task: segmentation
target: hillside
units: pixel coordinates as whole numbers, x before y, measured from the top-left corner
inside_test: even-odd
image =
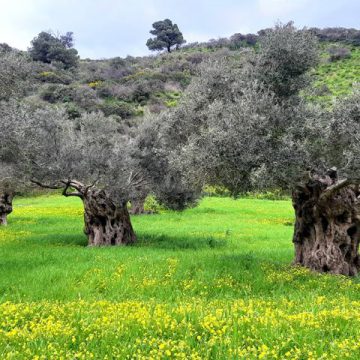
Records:
[[[107,60],[82,60],[77,71],[70,74],[50,66],[37,74],[39,85],[36,96],[45,101],[65,104],[70,114],[75,117],[82,111],[101,110],[107,115],[117,115],[125,119],[140,116],[147,112],[157,113],[166,108],[176,106],[181,94],[196,74],[198,65],[207,60],[227,56],[237,58],[242,56],[243,49],[232,50],[227,47],[213,48],[195,47],[168,54],[161,54],[154,56],[136,58],[128,57],[124,59],[118,58]],[[311,95],[312,100],[328,103],[335,97],[345,95],[350,93],[355,82],[360,79],[360,47],[356,46],[342,45],[349,49],[349,56],[335,61],[330,61],[329,49],[334,48],[332,43],[322,44],[321,57],[321,62],[313,74],[315,90]]]
[[[313,100],[323,103],[330,103],[335,97],[339,97],[347,95],[351,93],[355,84],[360,81],[360,47],[341,46],[343,48],[348,49],[348,56],[338,60],[330,61],[329,49],[333,49],[334,45],[330,43],[323,47],[321,63],[313,72],[314,84],[315,91],[312,95]]]
[[[70,118],[79,117],[82,112],[101,111],[107,116],[114,115],[127,120],[130,125],[146,113],[158,113],[164,109],[176,106],[181,95],[197,72],[198,66],[205,61],[223,57],[241,58],[243,52],[256,46],[257,35],[251,34],[244,35],[236,34],[231,37],[200,43],[189,44],[178,50],[171,53],[160,53],[154,56],[117,58],[98,60],[82,59],[77,67],[66,69],[58,62],[48,64],[37,61],[31,63],[33,76],[31,80],[31,88],[27,93],[27,100],[35,104],[48,103],[65,105]],[[360,49],[357,30],[352,34],[350,29],[341,29],[337,31],[315,29],[321,43],[321,64],[312,72],[314,88],[304,94],[313,101],[329,105],[335,97],[349,95],[355,83],[360,80]],[[0,44],[0,50],[9,51],[10,48]]]

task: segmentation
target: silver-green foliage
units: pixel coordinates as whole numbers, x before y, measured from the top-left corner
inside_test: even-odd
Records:
[[[143,182],[136,159],[132,155],[132,146],[130,137],[124,133],[122,125],[114,118],[105,116],[101,113],[84,114],[75,120],[69,120],[64,109],[59,107],[50,106],[35,108],[28,105],[13,102],[1,104],[0,111],[5,126],[0,139],[0,159],[11,166],[16,175],[16,181],[32,181],[54,187],[61,187],[69,180],[77,180],[86,185],[95,185],[100,188],[106,190],[115,202],[126,201]]]
[[[148,144],[149,160],[160,156],[164,163],[163,167],[176,169],[178,181],[200,187],[204,184],[222,185],[229,189],[233,195],[252,190],[277,188],[288,189],[302,179],[304,173],[339,166],[341,173],[353,176],[360,167],[356,164],[359,103],[359,93],[339,104],[332,113],[307,103],[298,94],[308,83],[308,71],[315,65],[318,58],[317,42],[310,32],[296,29],[291,24],[277,26],[261,37],[259,49],[245,51],[241,62],[236,62],[230,57],[202,64],[199,75],[188,88],[177,108],[161,114],[156,118],[148,121],[146,133],[153,133],[153,139]],[[150,147],[155,143],[158,150]]]

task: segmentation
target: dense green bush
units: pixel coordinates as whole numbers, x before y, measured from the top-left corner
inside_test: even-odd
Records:
[[[159,203],[153,195],[148,195],[146,199],[144,204],[144,208],[146,212],[154,213],[158,213],[166,208],[159,204]]]
[[[68,86],[61,84],[51,84],[44,86],[40,91],[40,98],[50,103],[54,103],[59,102],[63,103],[72,101],[72,88]]]
[[[65,35],[59,37],[49,32],[43,31],[36,36],[31,42],[31,46],[29,50],[30,55],[34,61],[40,61],[46,63],[51,63],[55,61],[61,63],[65,69],[68,69],[77,66],[79,58],[77,50],[72,48],[73,44],[72,34],[73,33],[69,32]]]
[[[87,111],[91,111],[95,110],[100,102],[96,95],[95,91],[87,86],[81,85],[76,85],[76,84],[67,86],[62,84],[49,84],[44,86],[40,92],[40,98],[50,103],[67,103],[72,102]]]

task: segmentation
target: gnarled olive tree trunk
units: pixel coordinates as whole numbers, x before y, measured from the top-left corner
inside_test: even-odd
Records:
[[[68,181],[62,195],[69,196],[77,196],[82,199],[84,206],[84,220],[85,222],[84,231],[88,238],[88,246],[95,246],[127,245],[136,242],[136,236],[133,230],[125,200],[122,204],[116,204],[104,190],[100,190],[93,187],[87,187],[76,181]],[[75,192],[67,192],[70,187],[75,189]]]
[[[13,197],[14,197],[13,193],[4,191],[5,192],[0,193],[0,225],[7,225],[7,215],[11,213],[13,209],[12,205]]]
[[[338,180],[336,169],[331,169],[324,175],[313,175],[303,184],[298,186],[293,192],[292,197],[296,218],[293,241],[295,248],[295,258],[294,263],[304,266],[316,271],[353,276],[357,274],[360,268],[360,261],[358,251],[360,236],[360,206],[358,186],[353,184],[348,180]]]

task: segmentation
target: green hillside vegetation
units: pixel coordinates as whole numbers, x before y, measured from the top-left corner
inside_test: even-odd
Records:
[[[167,108],[176,106],[179,98],[193,77],[197,75],[199,64],[207,60],[229,57],[239,60],[248,49],[257,48],[258,35],[252,34],[235,34],[228,38],[213,39],[203,43],[191,43],[169,53],[161,53],[151,56],[135,57],[131,56],[100,60],[79,59],[73,45],[73,35],[71,31],[60,37],[50,32],[41,32],[31,43],[32,47],[29,52],[18,52],[6,44],[0,44],[0,53],[14,52],[29,59],[32,69],[31,85],[26,94],[28,100],[35,104],[44,102],[66,106],[70,118],[80,117],[81,113],[101,110],[106,116],[116,115],[123,119],[134,119],[148,113],[158,113]],[[328,104],[336,97],[350,94],[355,83],[359,80],[360,58],[360,32],[354,29],[333,28],[321,29],[312,28],[311,31],[317,35],[321,48],[321,63],[313,72],[315,86],[311,93],[306,93],[307,97],[317,102]],[[333,48],[341,50],[339,58],[330,59],[329,51]],[[56,48],[55,52],[47,54],[45,50],[49,46]],[[258,32],[260,34],[268,31],[265,29]]]
[[[210,58],[214,59],[223,56],[230,56],[236,58],[241,58],[242,49],[231,50],[226,47],[219,48],[191,47],[168,54],[162,54],[155,56],[135,58],[129,57],[124,59],[118,58],[107,60],[81,60],[78,69],[71,72],[64,70],[60,70],[51,65],[42,65],[36,76],[38,82],[35,94],[42,101],[64,104],[68,110],[70,117],[77,117],[81,112],[101,110],[107,115],[117,115],[123,119],[140,117],[146,112],[157,113],[166,108],[176,106],[179,98],[193,76],[197,76],[197,65]],[[360,77],[360,48],[343,45],[350,49],[351,57],[333,61],[329,60],[328,49],[335,45],[331,43],[322,46],[321,64],[313,71],[314,83],[314,90],[307,96],[317,102],[328,104],[336,97],[349,94]]]
[[[70,71],[60,70],[51,65],[41,65],[42,69],[36,76],[38,83],[34,96],[40,101],[46,101],[52,103],[62,103],[68,108],[70,117],[77,117],[81,112],[101,110],[107,115],[117,115],[124,119],[142,115],[146,112],[157,113],[166,108],[176,106],[178,98],[190,82],[192,76],[196,74],[197,64],[210,56],[199,51],[189,53],[180,51],[169,54],[162,54],[155,57],[146,57],[136,58],[128,57],[124,59],[118,58],[107,60],[83,60],[79,62],[78,69]]]
[[[360,82],[360,47],[355,47],[345,46],[345,48],[349,50],[349,57],[333,61],[330,60],[330,56],[328,52],[334,45],[332,44],[327,44],[327,46],[323,48],[320,65],[313,71],[314,83],[314,93],[309,97],[315,101],[327,104],[331,102],[335,97],[341,97],[349,94],[353,91],[355,84]]]

